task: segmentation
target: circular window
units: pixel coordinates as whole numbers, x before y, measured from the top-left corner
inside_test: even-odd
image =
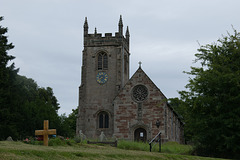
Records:
[[[144,101],[147,97],[148,95],[148,89],[143,85],[138,85],[134,87],[132,91],[132,95],[133,99],[134,100],[138,102]]]

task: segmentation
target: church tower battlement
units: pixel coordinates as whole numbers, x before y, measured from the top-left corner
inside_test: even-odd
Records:
[[[124,45],[124,47],[129,53],[129,40],[130,34],[129,36],[129,31],[128,26],[125,35],[125,37],[124,38],[123,31],[123,25],[122,18],[120,15],[120,18],[118,26],[118,32],[115,32],[115,36],[112,35],[112,33],[105,33],[105,37],[104,35],[103,37],[101,33],[97,33],[97,29],[95,27],[95,31],[93,34],[89,34],[88,31],[89,28],[88,27],[87,17],[85,18],[84,27],[84,46],[100,46],[104,45],[115,46]]]

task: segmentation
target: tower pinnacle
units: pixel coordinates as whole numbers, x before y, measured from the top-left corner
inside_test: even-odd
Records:
[[[97,28],[95,26],[95,30],[94,33],[96,37],[97,34]]]
[[[128,43],[129,43],[129,38],[130,36],[128,26],[127,27],[125,36]]]
[[[88,34],[88,26],[87,17],[85,17],[84,28],[84,36],[87,36]]]
[[[119,33],[121,37],[123,34],[123,28],[122,15],[120,15],[119,24],[118,23],[119,29]]]

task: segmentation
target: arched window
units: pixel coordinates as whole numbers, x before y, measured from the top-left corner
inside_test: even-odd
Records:
[[[102,52],[98,54],[98,70],[101,70],[108,69],[108,58],[106,53]]]
[[[100,112],[98,117],[99,123],[99,128],[109,128],[109,117],[108,113],[104,112]]]

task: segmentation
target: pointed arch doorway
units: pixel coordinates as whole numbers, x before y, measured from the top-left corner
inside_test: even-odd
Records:
[[[139,141],[146,142],[147,138],[147,133],[145,129],[143,128],[137,128],[134,132],[134,141]]]

